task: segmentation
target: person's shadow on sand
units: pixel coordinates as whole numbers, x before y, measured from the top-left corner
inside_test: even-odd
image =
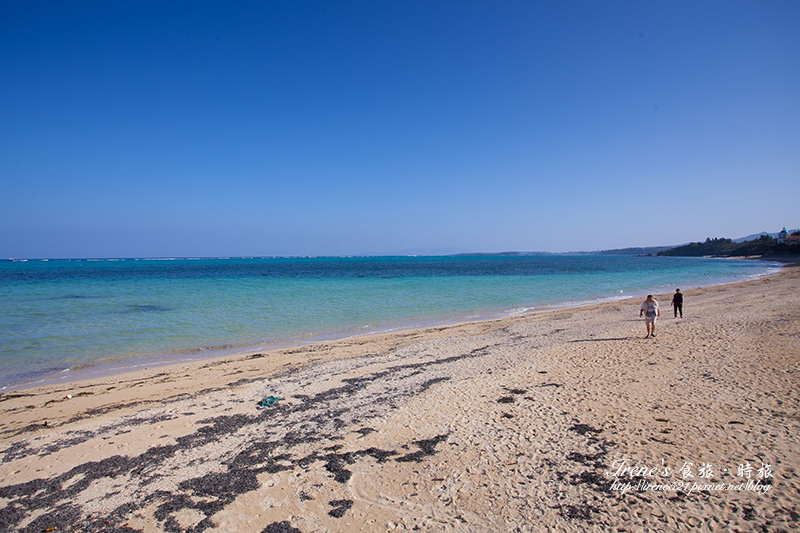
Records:
[[[629,336],[630,337],[608,338],[601,338],[579,339],[568,341],[573,343],[582,342],[589,342],[612,341],[623,341],[630,340],[634,338]]]

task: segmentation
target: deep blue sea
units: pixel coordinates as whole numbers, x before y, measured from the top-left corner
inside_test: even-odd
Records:
[[[152,365],[406,328],[498,317],[552,307],[643,295],[755,278],[778,270],[779,264],[755,261],[693,258],[620,256],[556,255],[552,256],[471,256],[413,257],[163,259],[55,260],[0,261],[0,389],[56,382]]]

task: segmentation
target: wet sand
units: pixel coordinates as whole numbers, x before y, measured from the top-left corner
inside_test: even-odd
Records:
[[[0,399],[0,530],[11,531],[227,531],[591,531],[798,530],[800,519],[800,267],[791,263],[777,276],[749,282],[687,291],[683,319],[672,319],[669,294],[658,295],[662,311],[654,338],[645,339],[645,325],[638,315],[642,298],[545,312],[497,320],[372,336],[148,370],[132,374],[6,393]],[[280,398],[261,408],[256,404],[268,397]]]

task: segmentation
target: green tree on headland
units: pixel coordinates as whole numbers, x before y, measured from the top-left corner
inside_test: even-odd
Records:
[[[766,234],[762,235],[756,239],[742,242],[735,242],[727,238],[708,238],[703,242],[694,242],[657,253],[661,256],[703,256],[740,257],[756,255],[785,254],[800,253],[800,248],[791,246],[787,244],[778,244],[776,239]]]

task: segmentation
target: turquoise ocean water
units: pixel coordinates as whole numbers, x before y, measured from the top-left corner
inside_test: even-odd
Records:
[[[0,389],[80,378],[152,365],[413,327],[497,317],[551,307],[643,295],[755,278],[779,269],[776,263],[739,260],[622,256],[558,255],[554,256],[489,256],[296,258],[153,259],[0,261]]]

